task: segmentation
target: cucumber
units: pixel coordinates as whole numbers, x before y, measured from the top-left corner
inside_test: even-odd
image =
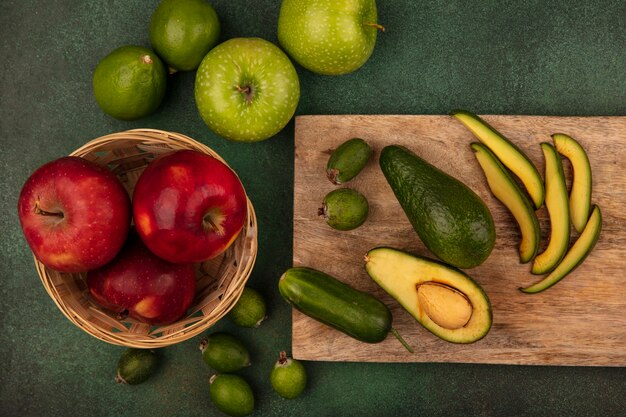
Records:
[[[304,314],[314,319],[338,330],[360,341],[368,343],[378,343],[385,340],[390,330],[411,353],[412,351],[392,327],[392,314],[385,304],[372,295],[358,290],[321,271],[306,267],[294,267],[287,270],[281,277],[278,284],[280,295],[295,308]]]
[[[341,144],[331,155],[327,163],[326,171],[327,177],[333,184],[338,185],[349,181],[359,174],[365,166],[372,155],[373,151],[369,144],[362,139],[358,138],[353,138]]]

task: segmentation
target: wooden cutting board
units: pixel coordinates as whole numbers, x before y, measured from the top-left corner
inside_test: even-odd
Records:
[[[450,362],[563,365],[626,366],[626,168],[626,117],[483,116],[486,120],[526,152],[543,175],[544,163],[539,143],[551,140],[550,134],[560,132],[569,134],[578,140],[588,152],[593,172],[592,202],[600,205],[603,215],[603,229],[599,242],[584,264],[558,284],[542,293],[530,295],[517,290],[540,279],[530,273],[530,264],[519,264],[517,252],[519,233],[515,222],[504,206],[491,195],[481,170],[469,146],[475,139],[467,129],[450,116],[301,116],[296,118],[293,265],[312,267],[328,273],[357,288],[374,294],[391,308],[395,327],[415,350],[415,354],[408,353],[392,335],[380,344],[362,343],[315,321],[293,310],[293,357],[306,360],[381,362]],[[364,269],[363,255],[375,246],[392,246],[422,255],[432,256],[418,238],[379,169],[378,155],[383,147],[390,144],[404,145],[434,165],[464,182],[486,202],[495,220],[497,237],[496,246],[487,261],[480,266],[466,271],[483,286],[490,298],[493,310],[493,327],[485,338],[473,344],[457,345],[442,341],[427,331],[370,279]],[[362,192],[370,202],[370,216],[364,225],[352,231],[343,232],[332,230],[316,213],[325,194],[336,188],[325,178],[325,165],[332,150],[351,137],[362,137],[375,149],[375,156],[357,178],[345,185]],[[549,234],[549,221],[545,207],[538,211],[543,237],[541,251]],[[564,166],[568,184],[571,179],[571,166],[565,161]]]

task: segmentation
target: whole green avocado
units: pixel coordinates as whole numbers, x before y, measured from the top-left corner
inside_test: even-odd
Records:
[[[435,167],[404,147],[392,145],[384,148],[380,155],[379,163],[386,179],[416,232],[422,241],[431,252],[446,263],[461,268],[472,268],[484,262],[490,254],[495,244],[495,228],[491,213],[481,198],[463,183]]]

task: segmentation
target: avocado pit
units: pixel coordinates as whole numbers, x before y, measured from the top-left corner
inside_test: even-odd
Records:
[[[429,281],[416,285],[418,304],[418,308],[422,311],[434,322],[439,326],[446,329],[453,330],[464,327],[469,321],[472,315],[473,307],[468,297],[460,291],[452,287],[442,283],[433,281]]]

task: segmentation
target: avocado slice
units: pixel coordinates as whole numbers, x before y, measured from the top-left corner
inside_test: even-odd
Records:
[[[542,274],[550,272],[561,260],[565,254],[569,245],[570,229],[570,222],[568,198],[562,163],[560,157],[553,146],[549,143],[543,142],[541,146],[545,159],[546,199],[545,201],[550,219],[550,235],[548,245],[544,251],[535,257],[531,271],[534,274]]]
[[[460,270],[451,266],[389,247],[378,247],[369,251],[365,257],[365,268],[370,277],[407,310],[422,326],[441,339],[454,343],[472,343],[481,339],[489,332],[492,322],[492,311],[489,299],[484,290],[471,277]]]
[[[582,233],[589,218],[591,204],[592,182],[591,168],[588,156],[583,147],[573,138],[565,134],[557,133],[552,136],[555,148],[561,154],[570,160],[573,172],[573,179],[569,199],[570,214],[572,223],[577,232]]]
[[[463,110],[455,110],[451,114],[464,125],[483,143],[497,156],[499,160],[519,178],[528,192],[536,209],[540,208],[543,204],[545,195],[544,186],[540,175],[537,169],[530,159],[514,144],[499,132],[478,116],[470,112]]]
[[[433,166],[404,147],[392,145],[382,149],[379,161],[381,170],[417,234],[428,249],[439,258],[445,262],[460,268],[472,268],[482,263],[490,255],[495,243],[495,229],[493,219],[489,210],[479,196],[463,183]]]
[[[531,202],[515,180],[493,153],[485,145],[478,143],[472,143],[471,147],[486,177],[490,189],[495,197],[506,206],[513,216],[518,224],[521,235],[521,241],[519,247],[520,263],[528,263],[537,253],[541,236],[539,223]]]
[[[540,281],[526,288],[520,288],[521,291],[527,293],[538,293],[554,285],[575,269],[582,264],[582,263],[591,252],[598,240],[601,232],[602,224],[602,217],[600,209],[596,204],[593,208],[588,221],[583,231],[559,264],[552,272]]]

